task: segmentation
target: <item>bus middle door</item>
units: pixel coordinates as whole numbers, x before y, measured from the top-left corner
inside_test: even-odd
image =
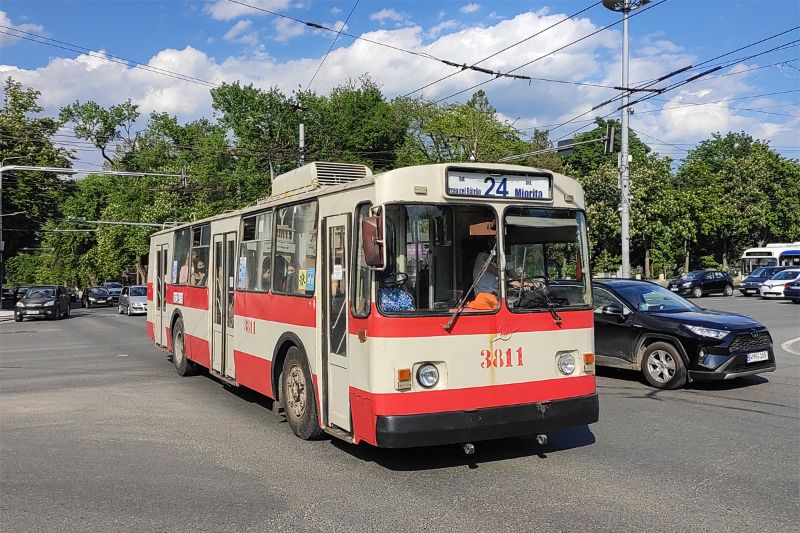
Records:
[[[212,312],[212,333],[211,372],[224,378],[235,379],[235,371],[233,354],[234,318],[234,294],[236,270],[235,266],[237,254],[235,245],[236,237],[235,231],[223,234],[214,234],[213,239],[213,265],[211,294],[213,295]]]
[[[327,217],[324,224],[325,240],[323,261],[325,270],[322,277],[324,334],[323,343],[323,369],[325,373],[324,380],[327,399],[328,422],[347,431],[351,431],[349,396],[350,382],[348,356],[348,309],[347,298],[348,292],[349,214]]]

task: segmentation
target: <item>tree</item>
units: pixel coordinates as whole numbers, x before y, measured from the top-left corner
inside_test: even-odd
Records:
[[[609,165],[617,166],[618,153],[608,154],[604,153],[604,145],[601,141],[574,146],[569,154],[562,156],[569,173],[578,176],[585,176],[604,165]],[[612,124],[615,128],[615,146],[619,146],[621,141],[621,128],[618,122],[613,120],[608,121],[599,118],[595,119],[596,127],[592,130],[575,136],[573,141],[578,142],[605,138],[607,125]],[[633,160],[632,169],[638,161],[643,161],[646,154],[650,152],[650,148],[637,138],[636,134],[630,131],[629,140],[629,152]]]
[[[138,106],[132,103],[130,99],[125,102],[105,108],[93,101],[82,103],[78,101],[61,109],[59,116],[62,123],[72,122],[74,126],[74,132],[77,137],[91,141],[101,152],[102,157],[109,163],[113,165],[114,162],[107,152],[110,144],[115,141],[125,141],[128,146],[132,143],[131,134],[133,125],[139,115]]]

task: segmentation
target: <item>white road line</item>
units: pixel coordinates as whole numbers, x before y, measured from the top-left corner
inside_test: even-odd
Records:
[[[781,348],[786,351],[793,354],[800,356],[800,352],[790,347],[794,344],[800,342],[800,337],[791,339],[781,344]]]

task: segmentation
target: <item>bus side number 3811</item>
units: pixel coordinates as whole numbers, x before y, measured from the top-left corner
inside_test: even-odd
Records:
[[[493,350],[485,349],[481,350],[481,368],[487,369],[492,367],[497,368],[523,366],[523,352],[522,347],[518,347],[514,353],[511,348],[504,349],[498,348]]]

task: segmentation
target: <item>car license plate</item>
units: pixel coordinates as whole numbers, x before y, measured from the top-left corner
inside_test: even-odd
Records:
[[[97,300],[97,303],[107,303],[106,300]]]
[[[678,292],[678,287],[670,287],[670,290],[674,292]]]
[[[755,294],[757,291],[754,289],[748,289],[747,288],[746,293],[750,293]]]
[[[746,359],[746,363],[750,363],[768,360],[768,351],[758,351],[760,352],[755,352],[747,354]]]
[[[27,314],[36,315],[42,314],[41,313],[41,311],[35,310],[30,310],[32,311],[27,311]]]

